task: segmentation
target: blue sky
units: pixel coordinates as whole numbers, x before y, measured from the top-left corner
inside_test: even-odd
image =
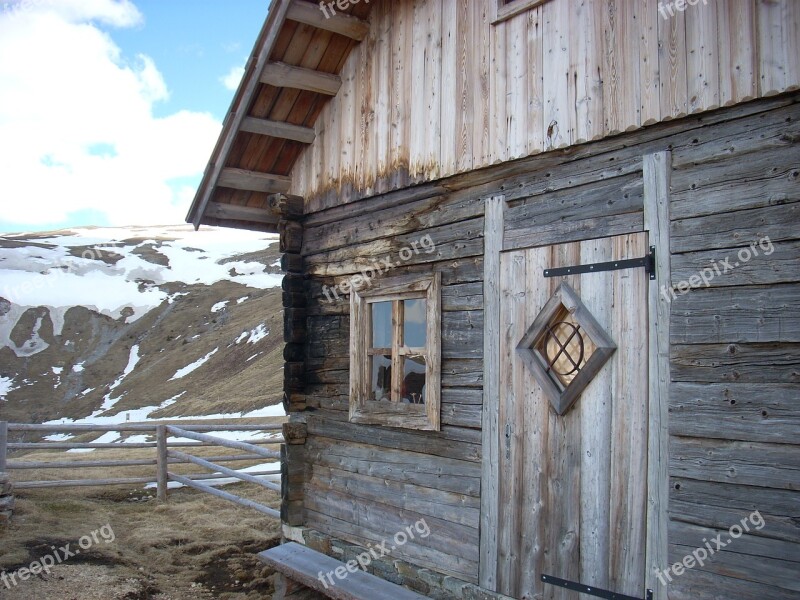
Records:
[[[245,64],[268,10],[270,0],[0,0],[0,208],[0,232],[39,231],[86,225],[156,225],[182,222],[216,139]]]
[[[221,121],[230,104],[233,92],[221,85],[219,79],[235,68],[243,65],[250,53],[267,13],[269,0],[139,0],[134,2],[144,18],[144,25],[112,32],[112,36],[127,57],[142,53],[151,57],[163,75],[171,92],[169,100],[156,104],[156,116],[163,116],[181,109],[210,112]]]

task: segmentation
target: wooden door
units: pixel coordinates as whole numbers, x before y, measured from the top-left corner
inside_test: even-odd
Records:
[[[545,278],[544,269],[641,257],[648,253],[646,232],[606,238],[501,253],[500,264],[500,346],[498,487],[497,590],[514,598],[559,599],[585,598],[577,593],[540,582],[542,573],[637,597],[644,597],[645,578],[648,429],[648,275],[643,267],[561,277]],[[520,352],[519,342],[563,281],[569,284],[588,311],[614,342],[616,349],[565,414],[559,415]],[[555,358],[558,353],[541,345],[543,360]],[[591,352],[592,340],[585,339],[584,354]],[[571,369],[552,367],[562,374]]]

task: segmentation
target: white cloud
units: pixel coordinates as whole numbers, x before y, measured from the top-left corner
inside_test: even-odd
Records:
[[[47,10],[56,14],[67,21],[75,23],[92,20],[116,27],[129,27],[141,24],[144,18],[134,4],[129,0],[12,0],[5,2],[5,8],[10,12],[23,12]]]
[[[232,91],[236,91],[244,74],[245,70],[242,66],[232,67],[228,74],[220,78],[220,80],[227,89]]]
[[[33,226],[65,220],[71,212],[100,211],[112,225],[182,222],[195,188],[187,180],[201,175],[221,126],[210,114],[182,111],[158,118],[153,115],[154,104],[169,97],[168,86],[152,59],[146,56],[124,57],[110,36],[98,27],[98,23],[122,28],[142,24],[142,16],[129,0],[21,0],[0,14],[0,56],[16,58],[0,62],[0,182],[4,220]]]

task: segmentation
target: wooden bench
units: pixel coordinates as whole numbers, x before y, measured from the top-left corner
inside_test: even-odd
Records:
[[[347,575],[340,578],[334,574],[338,568],[341,575],[342,568],[346,568],[344,563],[293,541],[259,553],[258,558],[286,577],[327,597],[339,600],[425,600],[426,597],[405,588],[379,578],[360,569],[354,572],[345,571]],[[331,573],[332,578],[324,578],[327,573]],[[326,583],[319,578],[321,573]]]

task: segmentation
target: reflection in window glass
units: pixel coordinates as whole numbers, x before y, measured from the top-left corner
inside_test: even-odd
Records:
[[[372,317],[372,348],[392,348],[392,302],[377,302],[371,304]]]
[[[426,346],[426,299],[404,300],[403,345],[408,347],[421,348]]]
[[[391,356],[376,355],[371,357],[371,383],[370,400],[377,401],[390,401],[391,393]]]
[[[414,357],[405,357],[403,385],[402,390],[402,402],[414,404],[424,404],[426,377],[426,369],[425,358],[416,356]]]

